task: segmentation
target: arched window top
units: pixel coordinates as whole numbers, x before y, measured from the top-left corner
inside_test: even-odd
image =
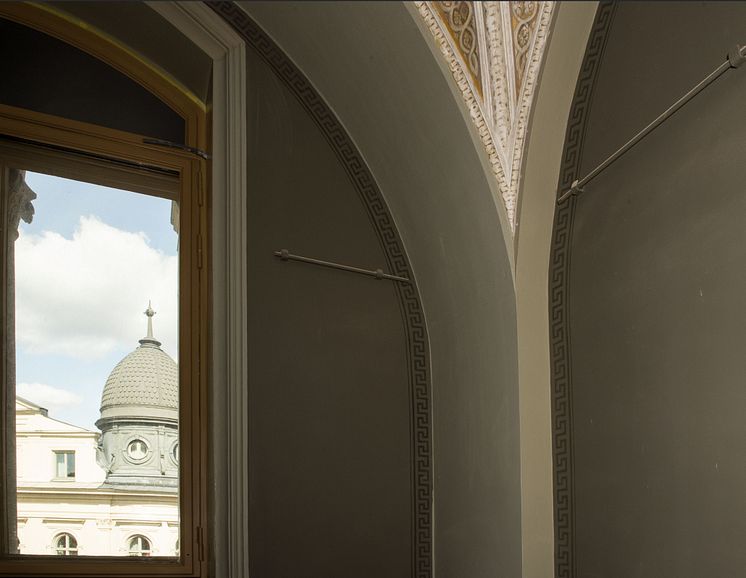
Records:
[[[7,105],[110,128],[181,143],[185,142],[185,121],[179,114],[147,89],[105,62],[68,43],[23,24],[0,17],[0,48],[3,54],[3,73],[5,78],[12,78],[14,82],[4,82],[0,88],[0,103]],[[49,98],[50,92],[56,98]]]
[[[147,557],[151,556],[152,549],[149,539],[141,535],[135,535],[130,538],[128,542],[128,552],[130,556],[143,557]]]
[[[56,555],[69,556],[78,556],[78,545],[77,540],[71,533],[62,533],[55,538],[54,543],[54,547]]]

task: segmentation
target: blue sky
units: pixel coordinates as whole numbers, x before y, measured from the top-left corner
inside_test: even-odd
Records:
[[[22,223],[23,230],[32,234],[38,234],[44,231],[55,231],[66,237],[72,236],[81,215],[94,214],[105,223],[120,229],[132,232],[143,232],[148,236],[151,246],[169,255],[177,255],[177,237],[170,224],[171,202],[160,198],[37,173],[26,172],[26,182],[37,195],[37,199],[34,203],[35,214],[31,224]]]
[[[166,352],[176,359],[177,237],[170,223],[171,202],[164,199],[28,172],[25,181],[38,195],[34,202],[35,214],[31,224],[21,223],[19,239],[16,243],[16,377],[20,394],[49,409],[49,416],[91,429],[98,418],[101,392],[111,370],[124,356],[135,348],[146,330],[146,318],[142,313],[152,298],[155,311],[154,332]]]

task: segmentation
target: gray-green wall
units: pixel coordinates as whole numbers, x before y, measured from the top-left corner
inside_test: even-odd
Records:
[[[746,84],[746,69],[731,70],[593,182],[577,200],[571,251],[570,312],[573,412],[575,551],[578,578],[727,578],[743,575],[746,564],[746,502],[743,489],[746,485],[746,224],[746,118],[743,113]],[[631,3],[618,4],[596,83],[583,151],[581,175],[585,174],[724,60],[731,44],[746,42],[746,3]]]
[[[302,69],[336,113],[371,168],[395,220],[416,277],[426,317],[431,351],[433,404],[433,467],[434,471],[433,536],[434,577],[441,578],[518,578],[521,574],[520,466],[515,295],[504,233],[486,167],[479,155],[482,145],[469,129],[471,121],[461,107],[461,94],[455,93],[446,66],[428,31],[419,28],[419,17],[400,2],[250,2],[241,4]],[[295,170],[292,166],[282,165],[284,173]]]
[[[312,257],[373,269],[386,267],[385,256],[363,203],[334,151],[305,109],[253,50],[248,50],[249,139],[248,160],[249,391],[250,565],[252,574],[261,577],[409,577],[411,569],[411,436],[406,334],[393,282],[307,264],[280,260],[272,253],[281,249]]]

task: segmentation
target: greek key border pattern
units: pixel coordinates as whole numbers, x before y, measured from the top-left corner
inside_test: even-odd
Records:
[[[572,392],[570,317],[570,285],[571,247],[576,197],[572,196],[566,203],[556,206],[550,260],[549,283],[550,345],[551,367],[553,442],[555,537],[555,578],[575,578],[577,570],[574,543],[575,520],[574,503],[573,399]],[[563,159],[557,193],[558,197],[569,188],[578,175],[582,158],[586,124],[592,104],[593,91],[615,10],[615,2],[600,2],[591,32],[576,87],[566,132]]]
[[[409,284],[396,284],[401,309],[407,332],[408,348],[409,380],[411,396],[413,474],[412,481],[413,500],[412,557],[412,577],[417,578],[432,578],[432,467],[431,438],[431,410],[429,376],[429,350],[424,316],[414,278],[390,213],[376,182],[361,155],[330,108],[297,67],[255,22],[239,7],[231,1],[206,2],[212,9],[238,32],[274,70],[296,96],[315,121],[339,159],[356,188],[376,230],[387,259],[387,265],[392,274],[413,279]]]

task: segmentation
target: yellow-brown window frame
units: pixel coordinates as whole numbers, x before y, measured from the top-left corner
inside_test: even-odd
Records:
[[[76,557],[0,555],[0,576],[27,576],[146,577],[177,576],[202,577],[207,575],[207,442],[208,438],[207,383],[209,272],[207,240],[209,218],[208,163],[192,153],[145,143],[144,136],[61,118],[0,104],[0,135],[12,137],[16,141],[0,145],[0,167],[24,169],[155,195],[168,197],[169,178],[158,179],[157,172],[140,170],[139,166],[152,167],[174,174],[179,203],[179,344],[180,526],[180,555],[179,560],[163,558]],[[206,135],[207,118],[204,106],[180,86],[113,40],[41,5],[0,3],[0,15],[59,38],[95,56],[135,80],[162,100],[185,119],[185,145],[203,150],[208,147]],[[5,328],[6,306],[6,281],[0,284],[0,313]],[[6,427],[0,429],[0,449],[6,448]],[[0,391],[3,408],[7,407],[7,390],[4,383]],[[2,449],[0,458],[5,473],[8,457]],[[0,375],[5,376],[5,359],[0,357]],[[9,522],[3,512],[2,533],[6,532]],[[2,273],[7,280],[6,259],[2,258]]]

